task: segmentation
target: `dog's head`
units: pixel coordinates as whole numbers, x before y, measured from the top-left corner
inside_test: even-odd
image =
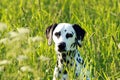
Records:
[[[75,24],[64,23],[60,23],[58,24],[54,24],[50,26],[46,29],[46,36],[48,40],[48,45],[51,45],[52,43],[52,39],[54,41],[55,45],[55,50],[58,52],[65,52],[75,50],[77,47],[77,45],[81,46],[81,42],[83,39],[85,34],[85,30],[80,27],[79,25]]]

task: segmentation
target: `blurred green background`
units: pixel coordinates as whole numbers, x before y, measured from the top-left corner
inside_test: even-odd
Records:
[[[82,56],[87,64],[89,64],[89,68],[91,73],[91,79],[94,80],[119,80],[120,78],[120,0],[0,0],[0,80],[52,80],[52,77],[56,60],[56,55],[54,49],[54,43],[50,48],[47,44],[47,41],[45,35],[45,31],[48,26],[54,23],[59,23],[64,22],[81,25],[81,27],[85,29],[87,33],[83,42],[83,46],[79,49],[81,53]],[[71,80],[73,80],[72,77]]]

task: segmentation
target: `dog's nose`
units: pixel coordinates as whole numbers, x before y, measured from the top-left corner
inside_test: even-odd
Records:
[[[58,45],[59,51],[65,51],[66,44],[64,43],[66,42],[63,42]]]

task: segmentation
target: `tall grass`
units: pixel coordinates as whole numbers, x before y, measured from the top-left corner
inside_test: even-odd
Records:
[[[52,77],[56,60],[56,55],[54,49],[54,43],[53,45],[49,47],[46,40],[45,35],[45,31],[47,27],[53,23],[66,22],[74,24],[75,23],[80,25],[86,30],[86,34],[85,38],[83,42],[83,46],[79,49],[81,53],[82,56],[87,64],[89,64],[89,68],[91,73],[91,76],[93,80],[119,80],[120,78],[120,1],[118,0],[0,0],[0,80],[52,80]]]

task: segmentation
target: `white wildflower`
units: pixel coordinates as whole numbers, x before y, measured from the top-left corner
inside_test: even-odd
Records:
[[[37,37],[30,37],[30,41],[31,40],[34,42],[38,42],[43,40],[43,38],[39,36],[35,36]]]
[[[44,79],[40,77],[36,77],[35,80],[44,80]]]
[[[6,44],[9,40],[8,38],[4,38],[0,40],[0,43],[2,43]]]
[[[115,79],[118,80],[120,80],[120,78]]]
[[[29,58],[27,56],[23,55],[19,55],[17,58],[18,62],[19,61],[27,60]]]
[[[8,60],[2,60],[1,62],[0,60],[0,65],[10,64],[10,61]]]
[[[0,66],[0,72],[2,72],[6,69],[5,68],[4,66]]]
[[[50,72],[49,71],[49,69],[46,69],[46,73]]]
[[[50,59],[50,58],[43,56],[41,56],[37,59],[40,60],[45,61],[49,61]]]
[[[29,72],[34,71],[29,67],[31,66],[24,66],[19,69],[23,72]]]
[[[21,34],[29,34],[30,30],[27,28],[22,28],[24,27],[20,28],[17,28],[17,31]]]
[[[119,42],[118,47],[120,50],[120,44]]]
[[[13,31],[14,32],[9,32],[9,36],[10,38],[14,38],[18,36],[18,33]]]
[[[1,23],[0,21],[0,31],[3,31],[7,29],[7,25],[5,23]]]

